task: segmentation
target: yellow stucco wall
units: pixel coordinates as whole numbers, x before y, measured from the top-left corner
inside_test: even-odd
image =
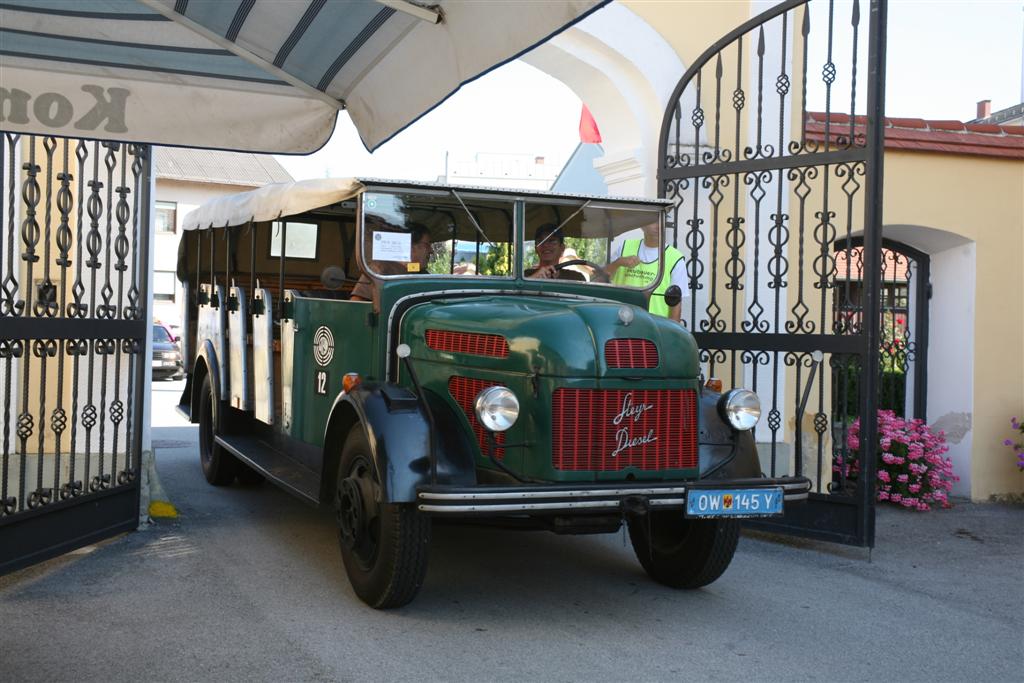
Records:
[[[751,8],[748,0],[691,0],[686,2],[658,0],[621,0],[621,4],[635,13],[661,34],[676,51],[685,65],[690,66],[702,52],[721,37],[749,19]]]
[[[690,0],[685,2],[658,0],[626,0],[621,3],[648,23],[676,51],[685,68],[690,68],[708,47],[751,18],[751,3],[744,0]],[[732,146],[733,140],[731,133],[735,125],[735,113],[731,106],[725,106],[720,113],[723,146]],[[729,93],[735,85],[732,79],[736,69],[736,49],[729,49],[722,54],[723,73],[727,74],[723,82]],[[708,86],[702,96],[702,106],[708,111],[713,111],[714,101],[714,89]],[[745,143],[747,132],[744,128],[741,134]],[[705,74],[705,78],[711,76],[710,72]]]
[[[1024,474],[1017,471],[1010,451],[1001,441],[1013,436],[1008,422],[1011,416],[1024,417],[1024,161],[983,157],[888,150],[885,156],[884,224],[889,225],[917,225],[958,234],[976,243],[976,270],[971,477],[971,498],[984,501],[992,495],[1024,493]]]

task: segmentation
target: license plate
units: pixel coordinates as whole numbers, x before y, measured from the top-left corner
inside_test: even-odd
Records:
[[[686,517],[761,517],[779,515],[783,513],[783,492],[780,486],[775,488],[747,489],[722,489],[710,490],[692,489],[687,492]]]

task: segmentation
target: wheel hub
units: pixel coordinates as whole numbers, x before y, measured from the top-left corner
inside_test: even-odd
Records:
[[[338,523],[342,542],[352,549],[356,546],[360,538],[365,532],[365,525],[364,502],[361,489],[358,480],[351,476],[344,479],[340,484],[338,494],[339,498],[337,510]]]

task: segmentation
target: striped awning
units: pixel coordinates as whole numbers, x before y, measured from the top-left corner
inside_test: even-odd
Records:
[[[347,109],[367,148],[372,151],[470,81],[547,40],[610,0],[441,0],[431,4],[409,0],[0,0],[0,128],[8,131],[259,152],[310,153],[323,145],[332,133],[338,110]]]

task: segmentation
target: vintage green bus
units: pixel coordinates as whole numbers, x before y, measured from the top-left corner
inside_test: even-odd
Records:
[[[571,534],[615,532],[625,523],[640,563],[652,578],[671,587],[696,588],[716,580],[732,561],[742,517],[779,515],[786,505],[806,499],[811,484],[805,477],[764,478],[751,431],[760,416],[758,397],[743,389],[715,392],[705,386],[695,340],[680,323],[648,313],[647,302],[662,277],[634,286],[611,283],[623,239],[636,239],[644,225],[664,227],[666,202],[370,180],[327,179],[281,184],[213,201],[186,216],[177,274],[185,289],[182,344],[189,376],[179,409],[199,426],[201,466],[211,485],[269,480],[303,500],[335,510],[344,565],[357,596],[375,608],[395,607],[411,601],[424,581],[432,522],[457,518]],[[540,256],[550,265],[536,270]]]

